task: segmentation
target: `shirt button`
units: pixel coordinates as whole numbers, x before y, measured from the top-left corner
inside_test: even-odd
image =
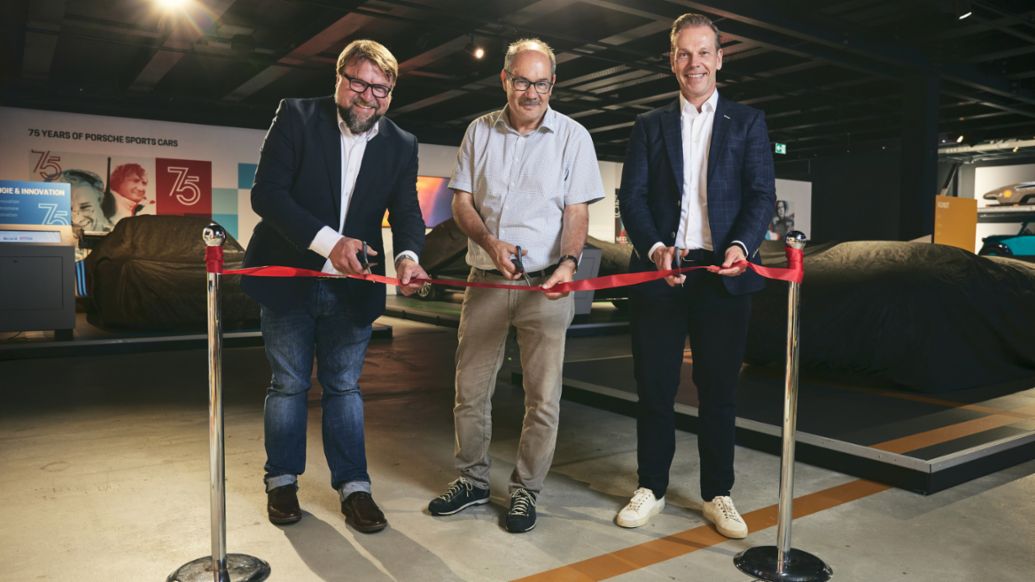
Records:
[[[676,232],[674,231],[673,230],[670,234],[670,236],[674,238],[676,236]]]

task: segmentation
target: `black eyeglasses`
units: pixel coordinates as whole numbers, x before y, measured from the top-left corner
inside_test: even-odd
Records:
[[[357,78],[341,73],[341,77],[347,80],[350,88],[354,92],[362,94],[369,88],[374,96],[378,98],[386,98],[391,92],[393,88],[385,85],[376,84],[372,84]]]
[[[510,81],[514,89],[519,92],[526,92],[530,86],[535,88],[536,93],[543,95],[550,93],[553,83],[544,80],[542,81],[533,82],[522,77],[515,76],[508,72],[507,73],[507,77]]]

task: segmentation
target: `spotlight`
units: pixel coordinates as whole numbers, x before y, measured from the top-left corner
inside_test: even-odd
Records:
[[[961,143],[962,143],[964,139],[964,135],[960,134],[956,140],[956,143],[960,144]]]
[[[485,52],[484,48],[480,47],[475,47],[472,53],[472,55],[475,59],[480,60],[485,56]]]
[[[188,4],[190,0],[155,0],[159,7],[165,10],[170,11],[183,8]]]

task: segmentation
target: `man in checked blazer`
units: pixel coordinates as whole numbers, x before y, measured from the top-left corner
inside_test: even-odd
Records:
[[[381,223],[387,209],[394,243],[395,267],[405,295],[420,287],[412,281],[428,277],[418,263],[426,232],[417,200],[418,142],[385,116],[398,74],[397,60],[383,45],[366,39],[349,43],[338,56],[335,95],[316,99],[283,99],[263,144],[251,197],[253,209],[261,218],[247,247],[245,266],[280,265],[340,274],[357,274],[367,270],[360,258],[366,245],[373,273],[384,275],[384,251]],[[307,396],[315,354],[322,391],[323,448],[347,523],[362,533],[381,531],[388,523],[373,499],[365,454],[363,402],[358,382],[374,321],[385,309],[385,286],[361,280],[244,277],[242,288],[261,305],[261,328],[272,377],[265,401],[265,478],[270,522],[280,525],[295,523],[302,517],[296,494],[298,477],[304,472],[306,455]]]
[[[629,271],[663,270],[690,265],[720,265],[719,276],[699,270],[632,288],[631,331],[637,389],[638,489],[615,519],[621,527],[638,527],[662,510],[674,451],[674,405],[688,336],[692,353],[693,379],[698,391],[700,480],[704,516],[726,537],[744,538],[748,528],[729,498],[734,480],[735,391],[746,344],[751,293],[763,288],[762,279],[737,261],[755,260],[775,206],[774,167],[763,113],[723,98],[716,89],[716,74],[723,64],[718,29],[705,15],[685,14],[674,21],[670,36],[670,64],[681,89],[678,101],[637,117],[630,141],[620,188],[620,210],[634,249]]]

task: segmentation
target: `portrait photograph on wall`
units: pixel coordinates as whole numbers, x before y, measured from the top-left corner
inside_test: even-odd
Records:
[[[766,240],[782,241],[790,231],[798,230],[811,237],[811,183],[799,181],[776,179],[776,185],[777,201],[766,234]]]

